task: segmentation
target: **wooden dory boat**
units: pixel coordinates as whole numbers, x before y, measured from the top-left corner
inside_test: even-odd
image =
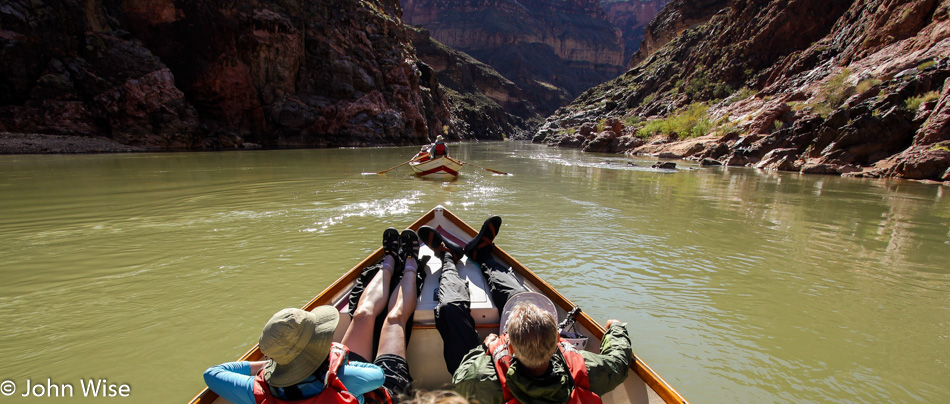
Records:
[[[451,376],[447,370],[442,356],[443,342],[434,324],[434,312],[440,267],[433,259],[426,268],[427,274],[415,315],[407,356],[416,389],[449,389]],[[625,382],[613,391],[603,396],[604,403],[686,403],[685,399],[635,354],[630,373]],[[379,248],[310,301],[303,309],[310,310],[319,305],[332,305],[341,311],[340,323],[333,340],[340,341],[350,320],[348,315],[342,314],[348,309],[348,295],[356,280],[364,268],[383,258],[383,249]],[[482,339],[492,332],[497,333],[499,325],[499,313],[492,303],[487,290],[487,284],[478,267],[464,259],[459,266],[460,275],[469,281],[472,304],[471,310]],[[463,245],[477,235],[477,231],[443,207],[438,206],[408,227],[416,231],[423,224],[431,226]],[[524,285],[530,290],[545,294],[556,304],[561,321],[575,305],[551,286],[501,249],[496,247],[495,258],[511,265]],[[576,317],[575,329],[588,338],[586,350],[598,352],[605,330],[585,313],[581,312]],[[191,400],[192,404],[226,403],[213,392],[206,388]],[[256,345],[238,360],[256,361],[263,357]],[[432,250],[423,244],[420,255],[432,255]]]
[[[417,176],[429,179],[446,180],[450,180],[457,177],[462,166],[462,162],[456,160],[445,156],[441,156],[433,159],[421,162],[415,161],[410,162],[409,165]]]

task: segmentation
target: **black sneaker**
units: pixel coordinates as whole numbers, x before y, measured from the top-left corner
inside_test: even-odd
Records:
[[[490,256],[493,250],[493,241],[499,231],[503,220],[498,216],[492,216],[484,222],[479,234],[467,244],[464,250],[465,255],[479,263],[479,258]]]

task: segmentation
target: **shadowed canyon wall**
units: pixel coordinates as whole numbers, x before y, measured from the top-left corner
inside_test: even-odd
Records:
[[[487,64],[521,88],[541,114],[549,114],[592,86],[615,77],[623,71],[625,63],[622,33],[608,19],[597,0],[529,0],[525,1],[503,0],[403,0],[404,14],[403,18],[406,23],[425,27],[434,39],[452,48],[462,51]]]
[[[421,80],[423,67],[414,54],[408,29],[401,21],[401,6],[394,0],[296,2],[292,1],[200,2],[181,0],[122,1],[110,0],[8,0],[0,11],[0,131],[105,137],[149,150],[192,149],[219,149],[261,145],[265,147],[315,147],[420,144],[447,130],[455,138],[446,97],[439,87]]]
[[[640,47],[642,42],[645,38],[646,27],[663,9],[670,0],[603,0],[601,4],[606,13],[608,20],[621,30],[624,43],[624,61],[630,61],[632,56]]]

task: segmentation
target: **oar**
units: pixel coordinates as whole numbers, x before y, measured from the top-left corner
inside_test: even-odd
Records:
[[[382,171],[374,173],[372,172],[366,172],[360,173],[363,175],[374,175],[372,174],[380,175],[400,167],[407,164],[411,162],[412,160],[404,162],[398,165]]]
[[[453,161],[460,164],[473,166],[479,168],[483,169],[490,172],[502,175],[512,175],[509,173],[500,171],[484,167],[478,165],[447,157],[448,158]]]

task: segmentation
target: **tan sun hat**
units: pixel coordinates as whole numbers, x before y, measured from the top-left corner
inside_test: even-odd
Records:
[[[513,296],[508,300],[503,309],[500,321],[500,335],[506,332],[508,320],[512,311],[517,304],[525,302],[533,304],[546,312],[551,313],[554,317],[556,323],[558,319],[556,307],[550,299],[541,293],[535,292],[522,292]]]
[[[310,312],[293,308],[284,309],[275,314],[264,327],[259,342],[260,351],[270,359],[264,368],[264,378],[270,386],[285,387],[293,385],[303,380],[316,371],[327,358],[330,351],[333,335],[339,321],[339,311],[331,306],[318,306]]]

